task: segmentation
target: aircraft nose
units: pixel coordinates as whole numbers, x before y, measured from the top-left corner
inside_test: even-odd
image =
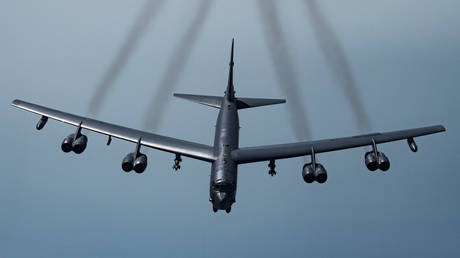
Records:
[[[218,203],[222,203],[224,202],[226,197],[226,193],[224,192],[217,192],[216,195],[216,200]]]

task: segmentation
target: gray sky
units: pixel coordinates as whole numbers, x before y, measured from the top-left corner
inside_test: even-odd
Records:
[[[460,59],[460,2],[455,0],[319,1],[322,9],[343,44],[374,129],[380,132],[443,123],[447,128],[447,133],[418,139],[419,153],[412,153],[405,142],[380,145],[392,162],[388,173],[368,173],[363,163],[364,149],[358,149],[318,155],[318,159],[329,171],[329,180],[325,185],[305,184],[301,178],[302,158],[277,161],[278,175],[270,178],[266,162],[240,166],[237,199],[231,214],[212,213],[208,197],[210,165],[186,158],[178,175],[172,171],[174,155],[149,150],[149,167],[143,175],[125,174],[120,167],[123,156],[134,149],[135,145],[115,140],[110,147],[105,146],[105,137],[88,132],[89,146],[83,155],[65,154],[60,149],[60,142],[75,128],[52,121],[39,133],[34,128],[39,117],[10,107],[10,101],[18,98],[77,114],[85,114],[96,86],[132,25],[144,0],[122,1],[64,1],[50,0],[38,1],[2,0],[0,4],[0,68],[2,136],[0,186],[0,257],[216,257],[290,256],[295,257],[390,257],[459,257],[460,227],[458,155]],[[235,86],[238,96],[275,98],[284,96],[276,84],[275,74],[265,40],[256,1],[215,1],[177,85],[177,92],[220,95],[225,91],[231,38],[235,36]],[[152,23],[120,75],[97,118],[141,129],[143,116],[156,110],[146,110],[173,51],[194,15],[198,1],[170,0]],[[301,83],[312,135],[315,139],[353,135],[359,133],[351,107],[331,76],[315,38],[303,0],[277,1],[286,40]],[[217,110],[171,98],[157,133],[212,145]],[[295,141],[287,115],[288,104],[240,111],[241,147]]]

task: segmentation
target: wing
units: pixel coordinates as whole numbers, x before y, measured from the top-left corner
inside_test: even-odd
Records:
[[[13,106],[50,118],[78,127],[81,123],[81,128],[110,136],[135,143],[136,143],[140,140],[141,145],[168,152],[178,154],[197,159],[210,162],[215,160],[214,152],[211,146],[190,142],[163,136],[104,122],[88,118],[67,113],[57,110],[19,100],[14,100],[12,103]]]
[[[328,152],[364,146],[372,146],[374,141],[376,144],[413,138],[416,137],[437,133],[445,131],[445,128],[441,125],[397,131],[382,133],[378,133],[341,138],[312,141],[275,145],[242,148],[232,151],[232,157],[238,164],[262,161],[297,157],[302,156],[311,155],[313,151],[316,153]]]

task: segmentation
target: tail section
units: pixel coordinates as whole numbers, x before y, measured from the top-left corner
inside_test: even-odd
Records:
[[[228,83],[227,88],[225,93],[225,97],[229,100],[232,101],[235,97],[235,92],[233,82],[233,71],[234,63],[233,59],[234,55],[234,39],[232,39],[231,54],[229,66],[230,66],[229,71]]]
[[[223,97],[213,96],[196,95],[186,94],[182,94],[174,93],[174,96],[180,98],[185,99],[190,101],[220,109],[222,105]]]
[[[243,109],[256,107],[270,105],[285,103],[287,101],[283,99],[274,99],[252,98],[235,98],[235,92],[233,83],[234,49],[234,39],[232,39],[231,55],[230,60],[229,66],[230,66],[229,72],[228,83],[227,88],[225,93],[225,97],[211,96],[197,95],[185,94],[181,94],[175,93],[174,96],[194,102],[205,105],[220,109],[225,98],[230,101],[235,101],[238,109]]]
[[[283,99],[276,99],[254,98],[234,98],[237,104],[237,108],[240,109],[252,108],[262,106],[280,104],[287,102]],[[180,98],[184,99],[201,104],[220,109],[223,101],[223,97],[213,96],[197,95],[185,94],[181,94],[175,93],[174,96]]]

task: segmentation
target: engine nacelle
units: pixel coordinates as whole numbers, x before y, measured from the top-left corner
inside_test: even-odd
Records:
[[[85,150],[87,146],[87,142],[88,140],[87,136],[81,134],[80,136],[73,141],[72,145],[72,149],[76,154],[80,154]]]
[[[326,182],[327,180],[327,172],[323,165],[318,163],[317,162],[315,169],[315,179],[318,183],[322,184]]]
[[[327,180],[327,172],[323,165],[318,163],[316,163],[314,167],[312,163],[308,163],[303,166],[302,175],[303,178],[306,183],[311,183],[315,181],[316,181],[321,184],[326,182]]]
[[[67,153],[71,151],[72,151],[72,146],[74,141],[75,135],[76,134],[70,134],[70,135],[66,137],[63,141],[61,145],[61,148],[63,152]]]
[[[146,155],[141,153],[134,161],[133,168],[136,173],[143,173],[147,166],[147,157]]]
[[[390,167],[390,163],[389,160],[384,153],[380,152],[378,154],[378,168],[383,171],[387,171]]]
[[[134,165],[134,162],[136,154],[134,152],[126,155],[122,162],[122,167],[123,171],[128,172],[129,172],[133,169]]]
[[[369,151],[371,152],[366,152],[365,157],[365,164],[367,168],[371,171],[376,171],[379,167],[379,161],[378,157],[375,153],[374,151]]]
[[[302,171],[302,176],[305,182],[308,183],[313,183],[313,182],[315,179],[315,171],[311,163],[304,165]]]

